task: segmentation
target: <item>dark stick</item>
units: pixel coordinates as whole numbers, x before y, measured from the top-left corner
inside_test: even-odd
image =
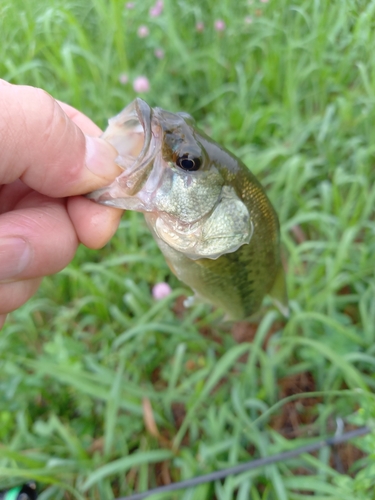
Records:
[[[186,480],[155,488],[142,493],[138,493],[128,496],[115,499],[116,500],[142,500],[153,494],[169,492],[191,487],[221,479],[231,475],[235,475],[239,473],[293,458],[305,453],[310,453],[318,450],[326,446],[331,446],[340,444],[354,438],[368,434],[371,429],[365,426],[340,435],[321,440],[295,449],[272,455],[268,457],[252,460],[236,466]]]

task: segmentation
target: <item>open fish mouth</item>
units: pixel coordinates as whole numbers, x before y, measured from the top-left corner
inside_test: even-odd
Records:
[[[87,197],[99,203],[119,208],[145,211],[144,203],[140,208],[136,195],[150,178],[154,159],[160,142],[157,124],[152,119],[153,112],[150,106],[141,99],[137,98],[117,115],[109,120],[109,126],[101,137],[114,146],[118,153],[116,160],[117,165],[125,171],[114,180],[111,185],[102,188],[89,193]],[[147,191],[154,191],[154,182],[147,182],[149,185]]]

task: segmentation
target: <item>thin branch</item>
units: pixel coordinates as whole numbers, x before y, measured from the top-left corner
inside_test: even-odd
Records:
[[[218,471],[186,480],[159,487],[140,493],[135,494],[128,496],[115,499],[116,500],[141,500],[145,499],[151,495],[179,490],[222,479],[230,475],[235,475],[245,471],[251,470],[296,457],[302,454],[316,451],[326,446],[331,446],[341,444],[354,438],[368,434],[372,430],[368,427],[364,426],[348,432],[312,443],[298,448],[266,457],[246,462],[237,466]]]

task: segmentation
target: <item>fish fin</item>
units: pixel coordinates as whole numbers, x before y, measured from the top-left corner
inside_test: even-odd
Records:
[[[197,295],[191,295],[193,296],[189,296],[184,300],[183,304],[185,308],[190,308],[197,304],[198,303],[197,299],[198,299]]]
[[[273,286],[269,294],[272,300],[275,305],[283,315],[288,318],[290,313],[288,302],[287,288],[286,285],[285,273],[283,268],[281,264],[280,264]]]

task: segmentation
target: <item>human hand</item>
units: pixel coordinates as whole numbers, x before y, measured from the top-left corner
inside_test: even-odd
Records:
[[[101,131],[90,119],[70,106],[56,101],[44,91],[32,87],[12,85],[0,79],[0,305],[0,330],[4,322],[7,313],[19,307],[35,293],[43,277],[60,271],[71,261],[80,242],[92,249],[101,248],[116,231],[122,211],[96,204],[81,195],[106,185],[114,179],[120,172],[114,161],[118,153],[113,147],[98,137]]]

